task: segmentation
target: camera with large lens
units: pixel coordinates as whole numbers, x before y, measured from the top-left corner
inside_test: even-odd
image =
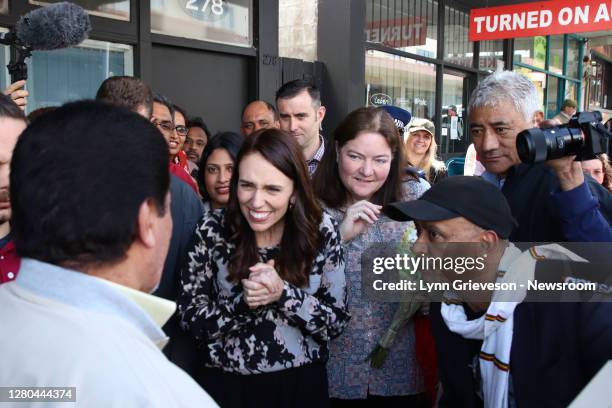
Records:
[[[601,122],[602,116],[598,110],[593,112],[584,112],[574,115],[567,124],[548,128],[536,128],[524,130],[517,135],[516,145],[519,157],[523,163],[529,163],[540,162],[575,155],[577,161],[589,160],[602,153],[608,153],[612,135]]]

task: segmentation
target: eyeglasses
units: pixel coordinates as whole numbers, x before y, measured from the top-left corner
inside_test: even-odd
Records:
[[[152,124],[153,124],[161,130],[163,131],[170,132],[174,131],[175,128],[172,122],[168,121],[164,121],[158,122],[156,120],[152,120]]]
[[[188,132],[188,128],[184,126],[180,125],[179,125],[174,128],[177,133],[178,134],[182,136],[186,136]]]

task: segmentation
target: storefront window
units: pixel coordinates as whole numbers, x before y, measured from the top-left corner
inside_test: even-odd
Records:
[[[0,91],[6,88],[9,83],[10,79],[6,66],[10,58],[10,50],[9,46],[5,45],[0,45],[0,68],[1,72],[0,79]],[[8,30],[0,27],[0,35],[4,35]]]
[[[438,2],[430,0],[406,0],[389,2],[388,0],[367,0],[365,39],[369,42],[378,43],[407,52],[432,58],[436,58],[437,52],[438,6]]]
[[[558,78],[554,76],[548,76],[547,89],[547,109],[546,111],[548,119],[554,117],[559,111],[558,95],[559,87],[560,82]]]
[[[465,131],[465,107],[463,102],[464,94],[464,88],[466,77],[464,73],[449,71],[443,74],[442,106],[439,150],[439,154],[444,157],[449,154],[466,150],[464,135]]]
[[[30,94],[28,100],[28,113],[40,107],[58,106],[69,101],[94,98],[98,88],[103,80],[113,75],[133,75],[133,51],[131,46],[91,40],[86,40],[78,47],[49,51],[35,51],[28,62],[28,81],[27,86]]]
[[[469,13],[445,6],[445,13],[444,46],[444,60],[449,62],[468,67],[473,67],[473,42],[468,41],[469,23]]]
[[[0,14],[8,14],[8,0],[0,0]]]
[[[568,39],[567,58],[567,69],[566,76],[574,78],[579,78],[581,77],[578,71],[579,67],[580,51],[580,47],[581,45],[579,41],[571,38]]]
[[[526,77],[532,81],[536,88],[539,98],[539,104],[544,110],[544,92],[546,88],[546,75],[543,73],[535,71],[522,67],[515,67],[514,71]]]
[[[592,69],[593,74],[586,88],[586,95],[585,97],[588,102],[588,110],[607,109],[612,109],[612,98],[609,97],[612,84],[611,77],[612,79],[612,64],[596,56],[593,59],[594,64]]]
[[[538,37],[518,38],[514,39],[514,62],[524,64],[543,69],[545,68],[546,48],[547,42],[546,37],[542,36],[536,36]]]
[[[390,104],[401,107],[411,112],[413,117],[432,119],[435,113],[436,71],[435,65],[369,49],[366,53],[366,91],[367,99],[366,104],[378,106]]]
[[[549,71],[559,74],[563,74],[563,62],[564,40],[564,35],[558,35],[556,36],[551,36],[549,44],[550,44],[549,59]]]
[[[91,0],[71,0],[71,2],[82,7],[92,15],[126,21],[130,21],[130,0],[113,0],[109,1]],[[29,0],[29,3],[35,5],[44,5],[62,2],[63,0]]]
[[[151,24],[152,32],[174,36],[248,47],[252,45],[252,0],[151,0]]]
[[[503,40],[492,40],[488,41],[480,41],[479,60],[479,69],[491,72],[493,72],[497,69],[497,65],[499,60],[503,61]]]
[[[571,99],[575,101],[577,101],[577,84],[574,82],[570,81],[566,81],[565,88],[565,95],[564,99]]]

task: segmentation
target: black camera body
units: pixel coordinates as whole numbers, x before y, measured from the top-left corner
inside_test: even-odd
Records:
[[[576,160],[580,161],[593,159],[596,155],[609,152],[612,135],[601,122],[602,116],[598,110],[593,112],[584,112],[574,115],[567,124],[548,128],[535,128],[524,130],[518,134],[516,142],[517,151],[520,159],[524,163],[542,162],[568,156],[577,155]]]

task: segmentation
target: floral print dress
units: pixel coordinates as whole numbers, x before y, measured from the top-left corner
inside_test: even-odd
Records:
[[[208,212],[196,227],[193,243],[188,251],[188,261],[181,275],[182,292],[178,301],[182,327],[190,332],[199,340],[204,348],[204,365],[237,374],[252,374],[278,371],[317,362],[325,362],[328,357],[328,341],[340,334],[350,319],[346,304],[345,261],[337,224],[325,211],[319,228],[322,239],[321,249],[314,259],[308,286],[300,288],[286,282],[280,299],[276,302],[251,310],[244,301],[241,283],[228,282],[228,263],[235,251],[235,246],[226,236],[224,226],[224,209]],[[259,249],[260,263],[275,258],[281,249],[277,247]]]

